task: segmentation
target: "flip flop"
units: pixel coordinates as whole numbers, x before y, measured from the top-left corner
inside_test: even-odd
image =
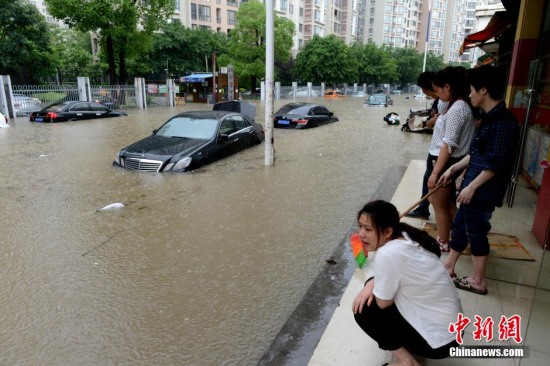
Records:
[[[488,293],[487,289],[482,290],[475,288],[471,285],[467,279],[467,277],[456,277],[453,281],[456,288],[459,289],[481,295],[487,295]]]
[[[457,278],[457,274],[453,272],[454,273],[450,274],[450,278],[454,280]]]

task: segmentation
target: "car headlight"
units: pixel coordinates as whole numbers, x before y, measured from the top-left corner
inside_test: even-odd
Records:
[[[121,166],[125,166],[123,164],[124,160],[120,158],[120,153],[119,151],[116,155],[114,160],[115,162],[116,163]]]
[[[192,158],[190,157],[186,157],[173,164],[168,164],[164,170],[165,171],[172,170],[176,171],[178,170],[182,170],[186,168],[191,164],[192,160]]]

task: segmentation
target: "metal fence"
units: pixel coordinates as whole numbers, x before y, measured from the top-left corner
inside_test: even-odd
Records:
[[[13,85],[12,88],[15,109],[18,116],[27,115],[32,112],[37,111],[51,104],[66,101],[80,101],[78,84],[72,84],[52,85]],[[96,85],[90,87],[91,94],[89,100],[102,104],[111,109],[124,109],[136,107],[135,88],[133,85]]]

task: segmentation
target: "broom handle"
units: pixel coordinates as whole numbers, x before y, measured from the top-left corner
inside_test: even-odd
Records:
[[[421,198],[416,202],[400,215],[400,219],[402,219],[404,217],[411,211],[430,196],[434,193],[442,186],[443,186],[443,182],[439,182],[437,185],[424,196]]]

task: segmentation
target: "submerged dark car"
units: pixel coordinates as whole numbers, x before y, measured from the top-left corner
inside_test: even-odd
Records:
[[[118,153],[113,164],[127,169],[148,172],[183,172],[192,170],[250,147],[261,143],[265,138],[262,126],[254,122],[251,117],[240,113],[223,110],[215,110],[213,111],[193,111],[181,113],[174,116],[170,119],[151,135],[124,148]]]
[[[67,101],[63,102],[52,104],[37,112],[30,113],[30,121],[37,122],[59,122],[114,117],[127,116],[127,113],[118,111],[114,111],[98,103],[93,102],[73,101]]]
[[[367,106],[382,107],[386,107],[390,105],[393,105],[393,102],[389,96],[385,94],[374,94],[367,98],[365,105]]]
[[[338,121],[338,118],[324,106],[318,104],[306,103],[290,103],[285,105],[276,112],[274,116],[274,127],[285,128],[297,128],[295,129],[314,127],[324,124]]]

